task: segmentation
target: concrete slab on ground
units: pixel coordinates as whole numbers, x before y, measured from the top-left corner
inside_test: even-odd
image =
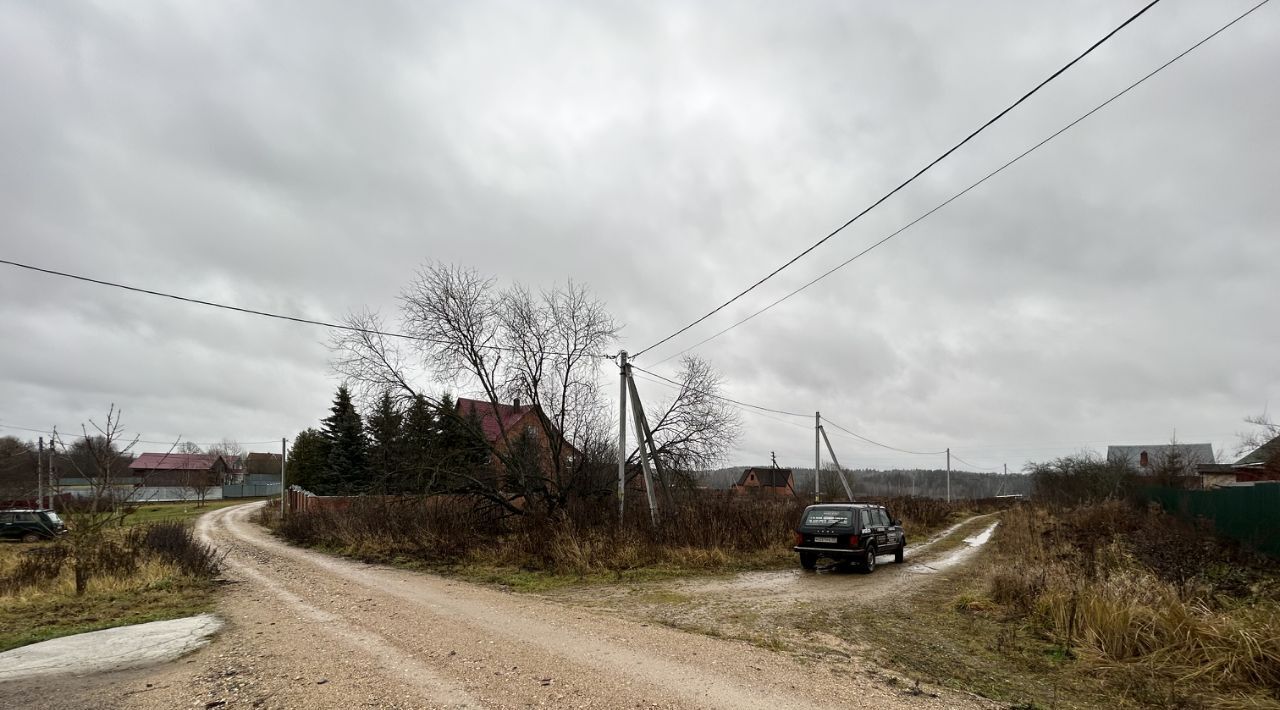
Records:
[[[205,645],[222,626],[221,620],[212,613],[191,617],[119,627],[59,638],[37,643],[0,653],[0,682],[57,674],[78,675],[140,667],[176,659]]]

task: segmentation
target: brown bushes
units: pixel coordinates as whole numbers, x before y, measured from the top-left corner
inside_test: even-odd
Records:
[[[79,568],[85,580],[106,578],[125,579],[136,573],[141,565],[153,560],[174,565],[182,573],[197,579],[211,579],[219,573],[219,560],[214,550],[195,539],[192,530],[180,522],[168,522],[132,528],[120,535],[103,537],[74,549],[63,540],[24,551],[0,582],[0,594],[15,594],[25,589],[56,582],[66,569],[73,566],[77,554],[81,556]]]
[[[359,501],[346,511],[311,511],[291,515],[275,526],[280,536],[301,544],[325,547],[369,560],[408,560],[445,566],[469,561],[565,574],[582,574],[660,565],[723,567],[753,555],[787,553],[801,507],[792,500],[735,496],[699,491],[679,494],[675,511],[662,516],[656,528],[650,524],[646,509],[629,510],[624,525],[618,526],[616,514],[607,503],[576,503],[557,516],[506,516],[461,497],[403,498],[391,501]]]

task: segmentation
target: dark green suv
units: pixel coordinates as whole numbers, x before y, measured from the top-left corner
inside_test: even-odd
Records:
[[[795,551],[799,553],[800,565],[807,570],[814,570],[819,557],[824,557],[840,562],[856,562],[867,573],[874,572],[877,555],[894,554],[895,562],[903,562],[907,539],[900,520],[894,519],[883,505],[872,503],[831,503],[814,505],[807,507],[795,532]]]
[[[56,512],[49,510],[23,509],[0,509],[0,538],[21,540],[25,542],[36,542],[42,539],[52,539],[66,532],[66,527]]]

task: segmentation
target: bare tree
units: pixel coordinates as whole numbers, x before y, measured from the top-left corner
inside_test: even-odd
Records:
[[[177,453],[182,454],[202,454],[203,452],[200,446],[194,442],[186,441],[181,441],[176,448]]]
[[[137,437],[127,441],[123,436],[122,413],[112,404],[103,425],[90,420],[89,427],[82,425],[82,436],[75,443],[77,448],[89,456],[69,455],[68,447],[55,428],[51,440],[54,450],[62,449],[63,460],[71,466],[78,476],[90,483],[90,497],[64,511],[68,518],[68,533],[66,540],[74,576],[76,595],[83,594],[104,540],[104,529],[120,523],[130,511],[127,504],[135,488],[120,483],[119,478],[137,443]]]
[[[1266,410],[1258,415],[1246,417],[1244,421],[1253,426],[1251,430],[1238,434],[1241,442],[1237,448],[1237,454],[1247,454],[1265,445],[1280,436],[1280,423],[1275,422]]]
[[[658,455],[668,470],[679,472],[687,472],[710,468],[720,461],[729,450],[742,429],[739,411],[720,397],[722,378],[706,361],[694,356],[685,356],[681,361],[681,368],[678,378],[680,384],[678,393],[658,409],[660,415],[650,420]]]
[[[492,406],[516,399],[531,405],[538,414],[539,443],[519,444],[526,432],[508,432],[499,416],[499,440],[482,442],[506,475],[500,482],[463,474],[462,480],[475,492],[515,511],[514,497],[541,503],[553,509],[564,504],[570,494],[608,494],[611,488],[601,460],[611,455],[609,421],[599,385],[600,369],[616,339],[617,326],[603,304],[584,287],[572,282],[543,290],[498,286],[494,280],[462,267],[436,263],[425,265],[400,295],[403,338],[390,338],[373,331],[385,330],[381,318],[367,311],[350,315],[345,322],[355,329],[333,336],[334,369],[367,398],[388,391],[407,399],[427,390],[415,382],[417,370],[460,388],[479,390]],[[655,427],[661,454],[675,468],[695,468],[699,462],[717,460],[729,446],[737,430],[736,416],[710,396],[719,384],[712,369],[701,360],[691,360],[681,378],[688,384],[661,412]],[[441,417],[462,417],[455,411],[440,411]]]
[[[213,471],[199,470],[184,470],[181,489],[185,491],[190,491],[192,497],[196,500],[197,508],[204,507],[209,494],[213,489],[222,485],[222,481]]]

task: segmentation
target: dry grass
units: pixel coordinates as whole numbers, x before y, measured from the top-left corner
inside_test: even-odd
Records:
[[[1059,511],[1029,506],[1007,512],[994,546],[999,561],[989,579],[989,599],[1017,618],[1027,619],[1066,654],[1110,675],[1134,700],[1155,705],[1280,707],[1280,600],[1274,593],[1275,564],[1217,543],[1203,532],[1154,511],[1136,510],[1122,503],[1103,503],[1076,510]],[[1224,563],[1237,567],[1234,574],[1222,575],[1214,569]]]
[[[217,561],[211,550],[195,542],[189,530],[179,522],[110,531],[92,550],[97,556],[90,562],[93,572],[82,595],[76,595],[74,575],[67,561],[70,553],[63,542],[30,545],[14,543],[0,545],[0,651],[51,638],[127,624],[179,617],[208,610],[212,605],[212,578],[217,572]]]

